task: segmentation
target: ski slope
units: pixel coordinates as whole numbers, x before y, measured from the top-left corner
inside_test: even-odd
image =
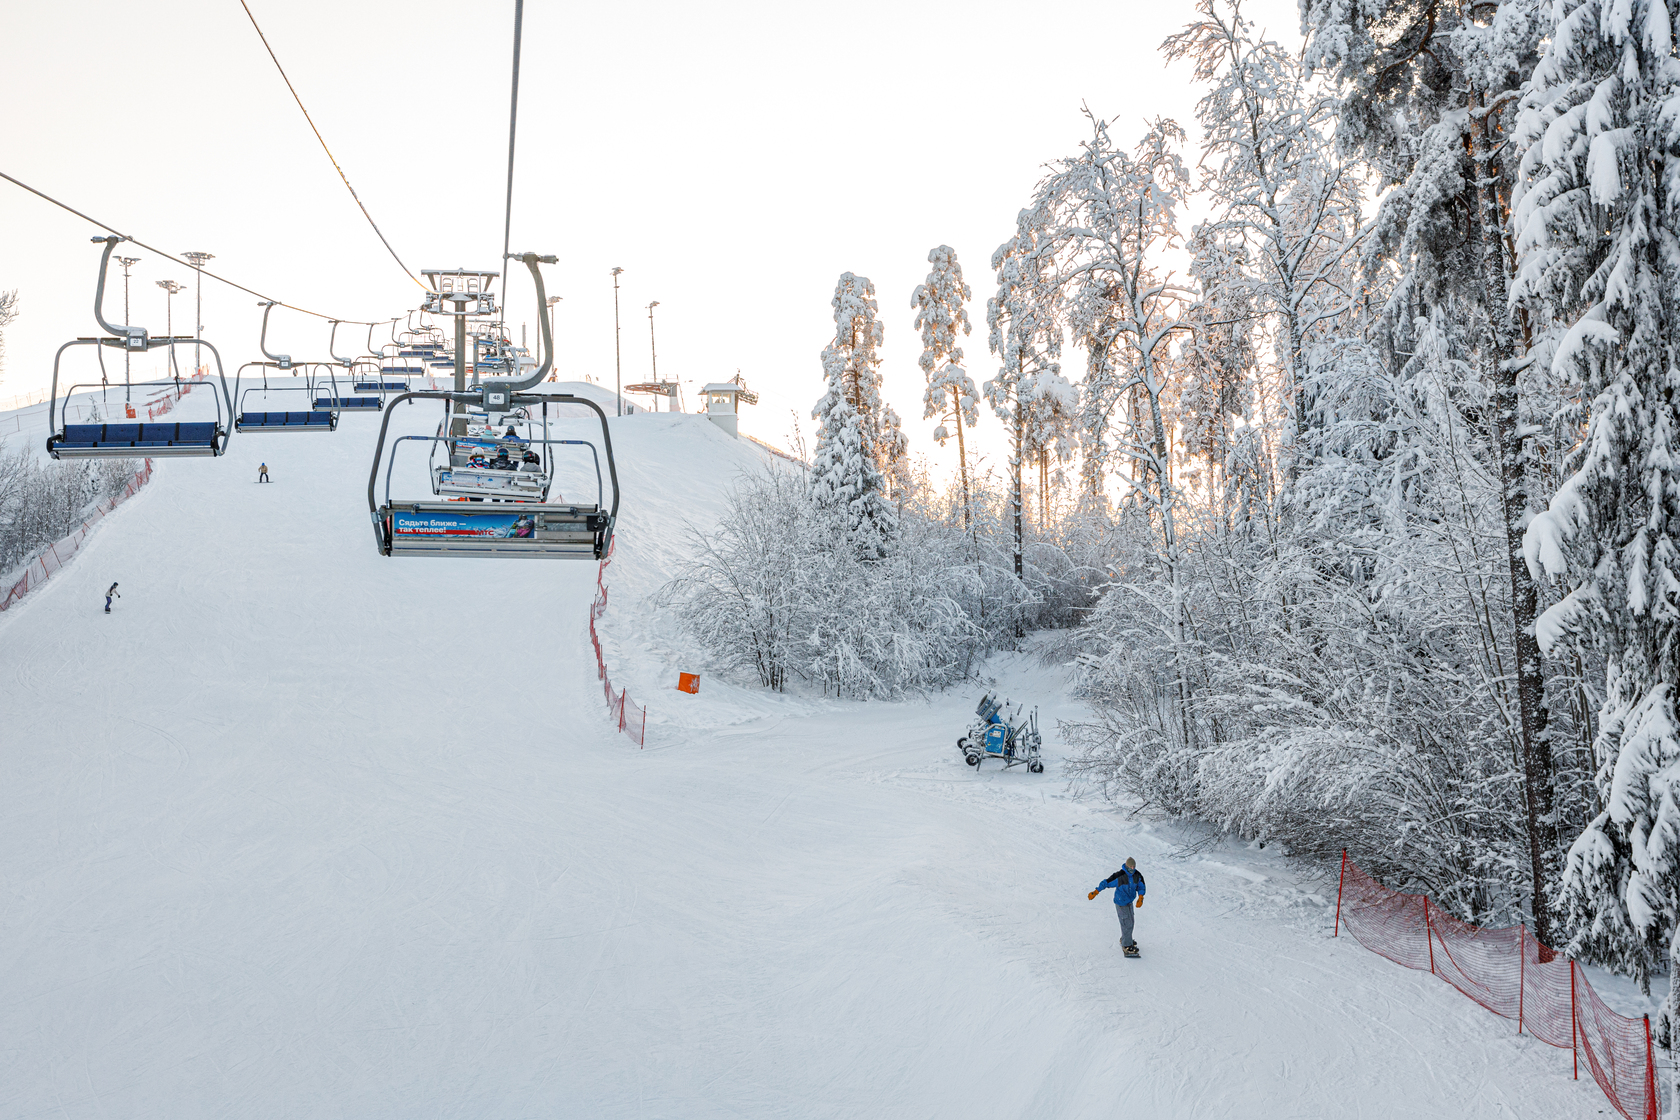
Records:
[[[1274,851],[1186,844],[1198,833],[1067,796],[1054,721],[1079,714],[1059,673],[1018,654],[987,667],[1008,694],[1044,706],[1048,773],[969,771],[952,746],[976,698],[967,691],[899,705],[771,696],[706,676],[699,697],[672,689],[678,668],[702,668],[651,596],[719,510],[733,476],[764,458],[696,417],[645,414],[612,421],[625,497],[604,634],[614,675],[650,708],[649,749],[638,751],[608,724],[585,628],[597,567],[587,562],[389,559],[376,555],[364,492],[378,415],[346,415],[333,435],[237,435],[223,460],[160,462],[155,481],[100,526],[76,561],[0,620],[0,1117],[261,1117],[1582,1117],[1608,1110],[1591,1081],[1571,1082],[1569,1055],[1533,1042],[1440,983],[1328,936],[1334,889]],[[1084,894],[1130,854],[1149,878],[1136,962],[1120,958],[1113,906]],[[429,432],[435,413],[399,407],[392,431]],[[106,617],[101,595],[114,579],[124,596]]]

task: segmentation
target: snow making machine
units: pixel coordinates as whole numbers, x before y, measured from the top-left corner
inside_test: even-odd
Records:
[[[978,768],[985,759],[999,759],[1006,769],[1024,764],[1030,773],[1041,773],[1044,768],[1040,753],[1041,744],[1036,707],[1022,719],[1023,705],[1017,705],[1012,713],[1007,711],[1008,701],[999,702],[993,694],[988,693],[977,706],[975,719],[965,735],[956,741],[967,765]]]

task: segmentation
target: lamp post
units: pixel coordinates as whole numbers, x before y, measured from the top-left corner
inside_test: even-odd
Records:
[[[650,329],[650,346],[652,357],[652,381],[658,385],[657,366],[657,354],[654,333],[654,326],[653,309],[659,305],[659,301],[652,301],[647,306]],[[657,412],[657,396],[655,399]]]
[[[173,280],[160,280],[155,283],[166,292],[166,335],[173,338],[172,325],[172,297],[180,291],[184,290],[184,286]],[[175,357],[175,349],[172,344],[169,348],[170,364],[173,369],[177,383],[179,380],[178,364]]]
[[[621,354],[619,312],[619,275],[625,270],[621,267],[613,267],[612,272],[614,288],[615,338],[615,396],[618,416],[623,416]]]
[[[215,258],[213,254],[200,251],[190,251],[182,254],[184,258],[192,262],[198,275],[195,290],[195,340],[201,339],[202,335],[202,271],[204,263]],[[202,369],[201,349],[197,341],[195,341],[195,375]]]
[[[129,282],[131,266],[139,262],[142,258],[120,257],[115,258],[123,268],[124,284],[124,325],[128,324],[130,320],[129,299]],[[131,403],[130,369],[131,365],[130,353],[125,347],[125,406]]]
[[[549,310],[551,333],[550,331],[551,345],[555,332],[555,305],[564,298],[556,295],[548,297],[546,301]],[[558,381],[558,370],[556,361],[550,379],[552,381]]]

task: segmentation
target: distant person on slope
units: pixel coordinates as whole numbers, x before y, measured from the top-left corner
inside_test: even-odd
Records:
[[[1114,900],[1121,929],[1121,944],[1126,957],[1137,957],[1140,951],[1132,936],[1134,921],[1134,906],[1141,907],[1145,890],[1144,877],[1136,869],[1135,858],[1128,857],[1121,869],[1105,880],[1087,895],[1093,901],[1102,890],[1113,887],[1115,892]]]
[[[105,600],[104,613],[111,613],[112,601],[113,597],[121,599],[117,591],[118,583],[114,581],[108,590]]]
[[[262,462],[259,468],[259,483],[266,483],[270,481],[266,462]]]

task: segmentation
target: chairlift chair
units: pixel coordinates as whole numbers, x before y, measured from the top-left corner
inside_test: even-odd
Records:
[[[111,324],[103,317],[102,304],[109,259],[116,245],[128,238],[113,235],[90,240],[104,243],[96,289],[94,309],[96,321],[108,335],[76,339],[62,345],[55,354],[49,412],[49,435],[45,449],[53,459],[152,457],[156,458],[215,457],[224,453],[230,436],[226,419],[233,411],[218,350],[210,343],[192,336],[150,336],[145,327]],[[209,349],[215,360],[221,393],[216,398],[216,420],[208,422],[166,422],[70,424],[70,403],[80,383],[68,386],[63,402],[64,424],[59,426],[57,391],[60,365],[64,352],[74,346],[116,347],[132,353],[167,347],[172,355],[176,346],[190,343]],[[180,377],[138,383],[142,386],[174,386],[178,396],[184,396]]]
[[[393,408],[386,409],[368,480],[368,506],[379,552],[386,556],[435,556],[603,559],[610,549],[621,495],[605,412],[592,401],[570,395],[547,396],[520,391],[543,380],[552,364],[553,346],[546,315],[540,316],[546,359],[530,379],[492,380],[467,391],[417,391],[400,394],[391,403],[414,399],[435,400],[481,410],[486,417],[508,414],[519,407],[555,402],[574,403],[591,409],[600,420],[602,448],[582,440],[543,440],[544,500],[553,471],[551,447],[567,444],[589,446],[595,457],[598,486],[595,503],[536,501],[478,491],[479,501],[465,494],[453,500],[397,500],[390,495],[397,448],[408,441],[427,442],[435,449],[463,442],[462,437],[450,437],[447,425],[431,436],[403,436],[392,442],[389,460],[384,453]],[[540,307],[546,308],[543,282],[537,264],[555,261],[529,253],[517,256],[532,271]],[[611,508],[605,508],[604,482],[599,474],[600,451],[604,451],[613,491]],[[383,502],[377,495],[381,462],[386,462]],[[441,487],[438,474],[433,474],[434,487]]]

